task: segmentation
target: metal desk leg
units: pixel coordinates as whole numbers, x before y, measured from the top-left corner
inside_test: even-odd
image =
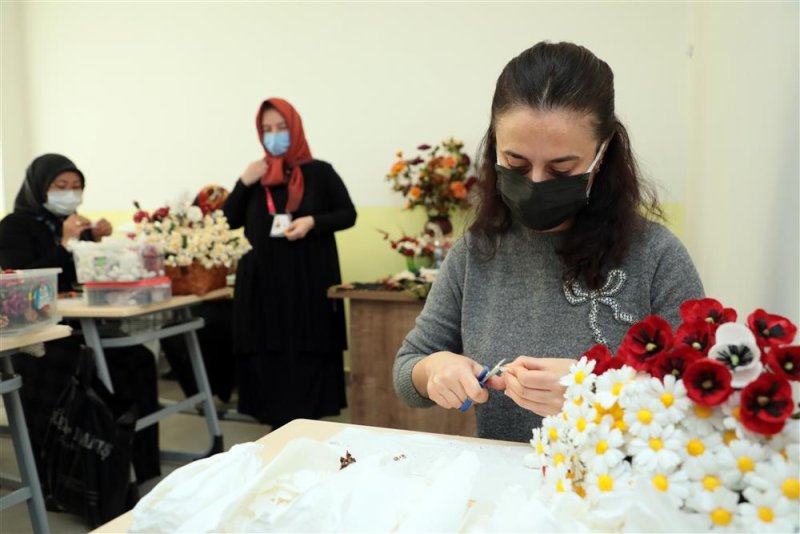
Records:
[[[203,402],[205,416],[211,438],[211,443],[209,451],[209,455],[224,451],[223,450],[222,434],[218,422],[216,410],[212,400],[212,393],[205,369],[201,351],[195,329],[184,334],[191,361],[195,380],[199,391],[205,394]]]
[[[89,318],[80,320],[86,345],[93,349],[96,369],[98,376],[110,392],[114,393],[113,386],[96,324],[94,319]]]
[[[3,370],[6,375],[19,380],[20,385],[9,391],[3,391],[3,397],[9,422],[10,431],[19,468],[23,488],[16,491],[31,494],[27,498],[27,504],[34,533],[50,533],[49,526],[47,519],[45,506],[29,436],[22,408],[18,390],[21,385],[21,378],[14,376],[10,356],[3,359]]]

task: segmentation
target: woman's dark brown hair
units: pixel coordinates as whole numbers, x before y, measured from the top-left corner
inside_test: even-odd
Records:
[[[526,50],[507,64],[498,79],[491,109],[491,122],[483,141],[479,161],[480,176],[475,219],[469,229],[475,237],[481,253],[490,259],[496,252],[500,235],[508,230],[512,223],[511,213],[497,192],[495,123],[500,116],[514,108],[525,106],[538,111],[564,110],[591,114],[593,121],[598,150],[603,140],[610,139],[601,167],[594,179],[588,205],[577,214],[573,226],[568,230],[557,252],[563,263],[565,280],[580,280],[593,290],[603,285],[607,271],[620,263],[628,250],[632,237],[644,221],[640,210],[656,218],[664,218],[653,189],[642,180],[632,153],[626,129],[615,115],[613,73],[609,66],[585,48],[571,43],[553,43],[541,42]]]

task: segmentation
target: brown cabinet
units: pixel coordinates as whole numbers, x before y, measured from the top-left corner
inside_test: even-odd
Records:
[[[392,378],[392,369],[395,356],[405,336],[413,327],[417,316],[422,309],[424,302],[412,296],[398,292],[378,290],[331,290],[327,293],[331,299],[348,299],[350,304],[350,348],[351,386],[349,403],[352,423],[366,425],[456,435],[475,436],[475,419],[472,410],[466,413],[434,407],[424,409],[407,407],[395,394]]]

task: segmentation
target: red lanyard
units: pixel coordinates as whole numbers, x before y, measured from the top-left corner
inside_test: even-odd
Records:
[[[269,211],[270,215],[275,215],[276,211],[276,210],[272,197],[269,187],[265,186],[267,206]]]

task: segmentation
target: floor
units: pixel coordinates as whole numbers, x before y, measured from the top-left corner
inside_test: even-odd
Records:
[[[194,444],[197,451],[206,445],[205,440],[198,445],[193,436],[206,436],[205,418],[198,415],[179,413],[160,423],[160,442],[162,449],[192,450]],[[225,451],[239,443],[254,441],[269,433],[270,427],[234,413],[220,420],[220,426],[223,434]],[[22,504],[0,511],[0,534],[32,533],[26,504]],[[85,533],[89,529],[80,517],[65,513],[47,512],[48,520],[51,531],[58,534]],[[9,436],[0,436],[0,474],[16,476],[18,472],[12,444]],[[183,398],[178,382],[168,380],[159,380],[159,396],[163,399],[177,400]],[[142,496],[152,489],[157,483],[181,465],[162,462],[162,477],[147,482],[139,487]],[[350,422],[349,410],[345,409],[339,416],[324,418],[331,421]],[[8,494],[10,490],[0,487],[0,496]]]

